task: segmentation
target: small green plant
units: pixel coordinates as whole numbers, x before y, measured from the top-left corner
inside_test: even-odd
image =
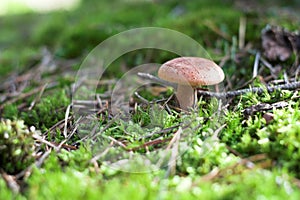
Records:
[[[70,101],[64,90],[59,90],[54,93],[55,94],[50,94],[43,98],[41,100],[32,110],[26,112],[22,112],[20,117],[29,125],[32,125],[43,131],[45,131],[55,124],[56,123],[61,120],[64,119],[65,115],[65,109],[68,104]]]
[[[0,122],[0,168],[1,168],[8,173],[14,174],[19,172],[24,169],[31,164],[34,160],[34,150],[35,148],[34,143],[34,139],[32,138],[33,130],[29,130],[27,126],[23,124],[25,123],[19,120],[13,121],[6,119],[2,119]]]

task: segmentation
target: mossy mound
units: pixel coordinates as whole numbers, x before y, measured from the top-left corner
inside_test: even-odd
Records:
[[[19,120],[13,121],[6,119],[1,119],[0,124],[0,168],[1,168],[8,173],[13,174],[17,173],[21,171],[30,165],[34,160],[35,149],[34,140],[32,136],[34,134],[35,130],[33,127],[29,129],[24,123],[23,121]]]

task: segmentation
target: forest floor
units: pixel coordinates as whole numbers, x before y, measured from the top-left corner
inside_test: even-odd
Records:
[[[299,18],[300,4],[296,1],[263,1],[259,4],[246,1],[219,0],[201,1],[100,1],[86,0],[73,10],[44,13],[28,13],[0,16],[0,170],[0,199],[242,199],[300,199],[300,126],[299,93],[300,51]],[[180,109],[175,97],[173,88],[157,80],[157,66],[178,56],[200,56],[204,54],[223,68],[225,80],[216,87],[203,87],[197,89],[198,100],[193,110],[185,111]],[[194,42],[202,46],[205,53],[192,51]],[[176,39],[189,36],[192,45]],[[118,42],[111,45],[104,45],[111,38]],[[166,39],[166,49],[154,48],[164,46],[160,38]],[[128,110],[123,117],[116,109],[123,110]],[[126,31],[133,31],[133,35],[126,37]],[[122,51],[122,47],[129,44],[130,48]],[[155,44],[149,49],[148,44]]]

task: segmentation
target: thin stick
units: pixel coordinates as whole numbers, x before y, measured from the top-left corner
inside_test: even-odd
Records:
[[[66,139],[67,137],[67,128],[69,115],[71,106],[71,104],[69,105],[68,106],[66,110],[65,117],[64,129],[63,134]]]
[[[117,140],[110,136],[106,137],[109,139],[120,146],[125,149],[127,148],[126,145],[125,145],[121,142]]]
[[[146,142],[143,144],[142,144],[139,146],[131,148],[126,148],[127,151],[135,151],[143,148],[147,148],[146,147],[158,144],[161,144],[171,140],[170,138],[162,139],[159,138],[157,139]]]
[[[51,83],[53,84],[48,84],[45,88],[45,85],[39,87],[32,90],[27,93],[23,93],[21,94],[17,97],[6,102],[1,105],[0,106],[0,110],[1,110],[6,106],[13,103],[17,102],[19,100],[26,98],[35,94],[41,91],[42,90],[49,89],[54,87],[57,86],[57,83]]]
[[[137,98],[141,100],[141,102],[145,104],[149,104],[149,101],[140,95],[139,94],[138,92],[134,92],[134,94]]]
[[[174,126],[160,130],[160,131],[153,132],[147,135],[141,137],[137,140],[153,137],[152,136],[160,134],[164,134],[174,130],[175,129],[179,127],[179,125],[176,125]]]
[[[258,68],[259,62],[260,54],[261,53],[257,52],[255,58],[255,60],[253,70],[253,76],[251,77],[255,78],[258,74]]]
[[[32,101],[29,108],[28,109],[28,110],[32,110],[35,105],[40,99],[45,90],[46,86],[47,88],[48,83],[46,83],[42,88],[39,94],[35,99],[35,100]]]
[[[267,86],[264,88],[259,87],[255,87],[247,89],[244,89],[233,91],[219,93],[206,91],[198,91],[199,96],[200,95],[213,97],[220,98],[229,98],[242,95],[248,93],[255,93],[260,94],[266,91],[270,93],[275,91],[278,90],[291,90],[295,89],[300,88],[300,82],[292,82],[294,83],[289,83],[280,85],[272,86]]]
[[[275,70],[271,64],[261,56],[260,55],[260,60],[271,72],[273,75],[275,72]]]
[[[59,121],[55,124],[48,130],[43,133],[42,135],[45,135],[49,132],[50,133],[58,127],[58,128],[62,128],[62,124],[63,126],[65,122],[65,119],[63,119]],[[71,116],[67,119],[70,120],[72,119],[72,116]]]
[[[170,159],[168,163],[168,171],[171,176],[175,175],[176,171],[176,157],[178,156],[179,146],[180,134],[181,136],[182,130],[180,126],[178,130],[176,133],[175,133],[172,139],[166,149],[168,150],[173,146],[171,151],[171,155]]]
[[[39,168],[40,166],[41,168],[41,166],[45,160],[50,154],[51,153],[51,149],[50,149],[45,152],[43,154],[35,163],[31,165],[27,168],[16,175],[15,176],[16,179],[18,179],[25,176],[28,177],[30,175],[34,165]]]
[[[178,129],[174,134],[171,140],[166,148],[166,150],[170,150],[172,146],[178,139],[178,137],[179,139],[182,132],[182,128],[180,126]]]
[[[159,78],[148,73],[144,73],[138,72],[137,74],[139,77],[154,81],[155,82],[159,83],[163,85],[172,87],[176,88],[177,86],[177,84],[171,83],[163,80]]]
[[[206,20],[205,22],[204,20],[204,25],[206,26],[217,34],[222,37],[228,41],[232,40],[231,39],[231,37],[225,32],[220,29],[216,24],[211,21]]]
[[[45,144],[55,149],[56,150],[59,148],[54,144],[53,144],[50,142],[44,139],[39,135],[37,134],[33,134],[33,136],[32,137],[40,142]]]
[[[241,17],[240,19],[239,32],[239,49],[242,49],[244,47],[245,43],[246,26],[246,19],[245,17]]]
[[[300,80],[299,82],[295,82],[284,84],[273,86],[267,86],[263,88],[261,87],[256,87],[245,89],[238,90],[234,91],[222,92],[221,93],[206,91],[198,90],[198,95],[209,96],[207,97],[225,98],[229,98],[242,95],[248,93],[256,93],[260,94],[266,91],[269,92],[273,92],[277,90],[293,90],[299,88],[300,88]],[[144,73],[138,73],[138,76],[155,81],[161,83],[166,81],[162,80],[161,79],[150,74]],[[174,84],[170,83],[165,84],[172,87],[173,87]]]
[[[112,146],[113,146],[114,142],[112,141],[108,147],[103,151],[102,151],[94,156],[90,161],[90,163],[93,163],[100,159],[102,157],[106,155],[109,151]]]
[[[67,141],[71,139],[71,138],[75,133],[79,125],[80,124],[76,124],[75,128],[72,130],[71,134],[68,135],[68,138],[65,139],[58,145],[56,150],[57,152],[60,151],[60,150]]]
[[[112,120],[107,123],[105,127],[98,132],[88,136],[92,139],[92,140],[96,138],[96,137],[100,135],[109,128],[110,128],[111,125],[118,119],[119,119],[120,116],[118,115],[116,115]]]
[[[96,98],[99,106],[101,109],[103,107],[102,102],[102,100],[100,96],[98,95],[100,94],[96,94]]]
[[[1,169],[0,168],[0,172],[4,181],[6,182],[6,184],[11,191],[16,194],[19,193],[20,189],[20,186],[15,179],[15,177],[6,173]]]
[[[290,83],[289,78],[286,71],[284,69],[284,79],[285,83]]]

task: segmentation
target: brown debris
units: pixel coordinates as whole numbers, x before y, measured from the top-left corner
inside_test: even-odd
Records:
[[[14,193],[18,193],[20,190],[20,186],[17,182],[15,177],[6,173],[1,169],[0,174],[0,176],[1,174],[4,181],[5,181],[8,188],[11,189],[12,192]]]
[[[263,116],[264,120],[265,118],[266,124],[268,124],[273,121],[274,117],[274,115],[275,114],[271,113],[268,112],[264,114]]]
[[[289,32],[281,27],[273,26],[268,26],[264,29],[263,29],[261,38],[262,40],[262,47],[264,50],[264,54],[268,60],[275,61],[279,60],[282,61],[286,61],[294,52],[298,54],[300,50],[300,35],[296,33],[292,32]]]
[[[245,109],[244,110],[243,112],[246,117],[249,116],[253,115],[258,112],[266,111],[274,109],[274,108],[277,109],[283,108],[289,105],[288,103],[284,101],[279,101],[281,102],[277,102],[272,104],[264,103],[260,103],[249,107]]]

